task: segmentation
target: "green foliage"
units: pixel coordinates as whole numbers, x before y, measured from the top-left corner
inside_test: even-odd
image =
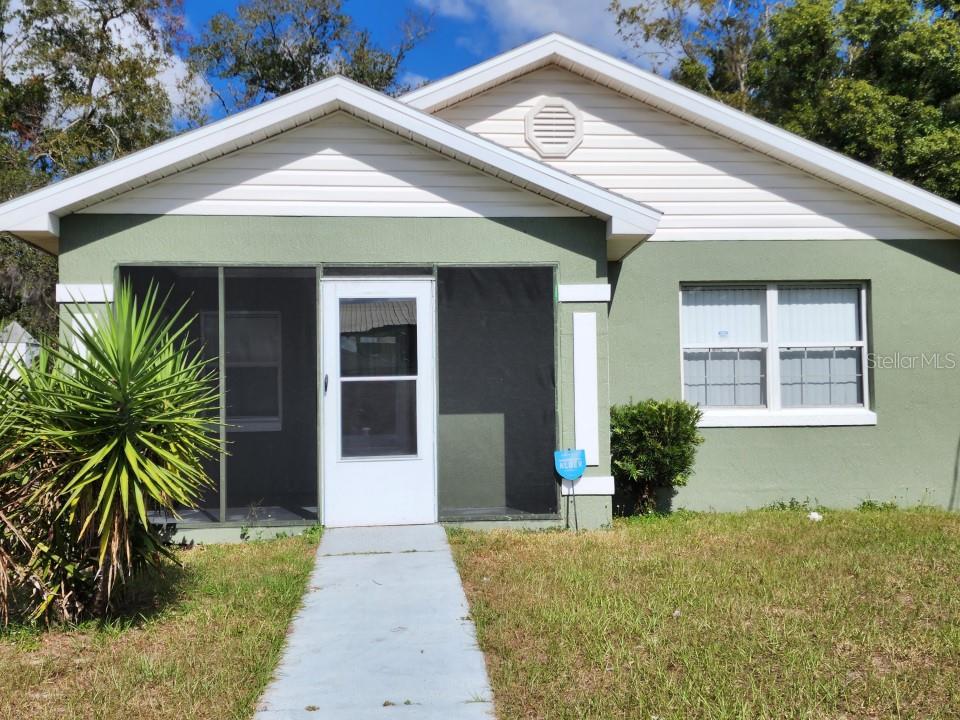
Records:
[[[667,0],[664,11],[650,0],[628,4],[615,0],[611,4],[620,34],[669,70],[674,80],[954,201],[960,200],[960,34],[959,8],[947,0],[917,3],[906,0],[797,0],[787,3],[770,0],[740,0],[725,4],[710,0]]]
[[[770,503],[760,509],[771,511],[783,511],[800,512],[819,511],[824,509],[824,507],[811,501],[810,498],[799,499],[792,497],[788,501],[781,500]]]
[[[226,110],[242,109],[306,86],[334,74],[340,74],[379,90],[397,93],[404,89],[397,81],[399,69],[407,54],[428,32],[425,22],[419,16],[410,15],[400,28],[401,40],[392,51],[373,45],[368,32],[354,29],[350,16],[342,12],[341,0],[248,0],[238,6],[235,14],[220,11],[210,19],[199,41],[191,48],[190,55],[193,66],[206,75],[215,87],[226,87],[219,97]]]
[[[58,322],[55,300],[55,287],[57,275],[57,259],[13,237],[0,235],[0,330],[12,320],[16,320],[35,338],[56,335]]]
[[[318,543],[322,537],[323,527],[322,525],[317,524],[311,526],[303,531],[302,536],[312,543]],[[280,537],[279,532],[277,537]]]
[[[658,511],[653,511],[642,514],[617,518],[615,522],[615,527],[629,527],[635,525],[648,525],[662,523],[677,523],[694,522],[706,513],[699,511],[694,511],[682,508],[672,509],[668,512]]]
[[[0,0],[0,24],[7,32],[0,37],[0,152],[5,170],[0,173],[0,198],[7,198],[153,144],[172,134],[175,109],[163,77],[172,68],[173,52],[182,38],[182,20],[178,0],[103,0],[79,3],[72,0]],[[188,106],[199,86],[183,83],[184,102]]]
[[[0,608],[28,613],[34,618],[75,619],[84,615],[102,616],[106,612],[112,587],[143,567],[155,566],[166,552],[158,528],[150,524],[148,511],[160,508],[175,515],[178,507],[193,505],[208,480],[201,465],[204,459],[221,450],[215,423],[220,398],[212,370],[186,338],[187,323],[178,312],[165,319],[154,288],[138,303],[128,284],[90,325],[73,316],[66,341],[55,348],[46,343],[36,364],[19,366],[21,380],[3,384],[0,423],[0,508],[0,567],[9,581],[0,587]]]
[[[858,505],[857,510],[861,512],[889,512],[898,510],[898,504],[894,501],[880,501],[869,499],[865,499]]]
[[[674,79],[698,91],[743,110],[748,109],[753,85],[754,60],[758,44],[762,42],[770,3],[766,0],[732,0],[728,2],[713,0],[642,0],[626,3],[621,0],[612,0],[609,7],[615,16],[619,34],[649,57],[657,70],[669,69]]]
[[[693,469],[697,447],[704,441],[698,430],[698,423],[702,415],[700,409],[683,401],[659,401],[650,400],[611,407],[611,446],[612,464],[618,498],[618,509],[624,514],[653,510],[659,491],[685,485]]]
[[[161,141],[173,133],[176,117],[186,124],[199,121],[204,86],[188,75],[183,78],[175,105],[166,79],[175,62],[174,51],[183,39],[179,0],[99,0],[90,3],[73,0],[0,0],[0,202]],[[56,262],[14,238],[0,235],[0,324],[16,318],[31,334],[55,333],[57,319],[51,296],[56,282]]]

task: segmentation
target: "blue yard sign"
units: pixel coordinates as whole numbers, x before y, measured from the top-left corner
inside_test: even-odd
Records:
[[[557,474],[564,479],[572,481],[577,480],[582,476],[586,468],[585,450],[581,449],[568,449],[564,450],[559,450],[554,452],[555,467]]]

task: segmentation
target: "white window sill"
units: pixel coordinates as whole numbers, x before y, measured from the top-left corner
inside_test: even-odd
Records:
[[[708,409],[703,409],[703,416],[698,426],[706,428],[731,427],[792,427],[815,426],[871,426],[877,424],[877,414],[865,408],[793,408],[774,411],[762,409]]]

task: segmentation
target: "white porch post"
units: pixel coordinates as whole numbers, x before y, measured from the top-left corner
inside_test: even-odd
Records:
[[[600,338],[598,332],[598,312],[587,305],[582,311],[578,309],[572,312],[573,433],[575,446],[585,451],[588,468],[585,477],[575,483],[564,481],[561,488],[562,495],[612,495],[614,491],[613,477],[596,473],[607,472],[607,460],[601,457],[601,407],[606,407],[605,397],[601,399],[600,354]],[[594,283],[590,284],[562,284],[558,286],[558,300],[562,303],[605,303],[610,301],[611,289],[609,284]]]

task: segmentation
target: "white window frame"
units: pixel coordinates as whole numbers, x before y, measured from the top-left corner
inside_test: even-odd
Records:
[[[678,294],[680,326],[680,394],[684,398],[684,352],[689,349],[697,349],[697,345],[684,345],[683,340],[683,296],[685,291],[697,288],[766,288],[763,311],[766,323],[766,340],[762,343],[766,356],[766,407],[702,407],[703,416],[700,422],[700,427],[773,427],[806,426],[846,426],[877,425],[877,415],[870,408],[868,365],[867,284],[863,282],[807,282],[719,283],[681,283]],[[781,344],[778,329],[779,291],[780,287],[835,288],[857,288],[859,292],[859,315],[860,337],[858,341],[840,343],[844,347],[859,347],[861,355],[863,404],[854,406],[794,407],[784,408],[781,404],[780,369],[780,352],[782,348],[799,347],[795,344]],[[824,343],[822,347],[837,347],[838,343]],[[818,343],[807,343],[802,347],[816,347]]]

